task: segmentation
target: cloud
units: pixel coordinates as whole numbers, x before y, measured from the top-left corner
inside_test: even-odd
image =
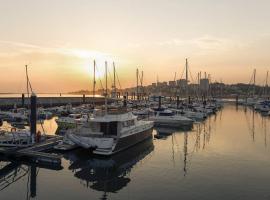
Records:
[[[70,48],[60,46],[56,47],[47,47],[41,46],[25,43],[10,41],[0,41],[0,57],[12,57],[35,54],[39,54],[43,55],[52,54],[64,56],[75,57],[83,59],[92,59],[112,61],[113,60],[113,56],[111,54],[93,50]]]
[[[225,50],[234,45],[235,45],[233,40],[223,38],[219,38],[212,36],[206,35],[201,37],[189,39],[182,39],[176,38],[165,41],[157,42],[156,44],[160,46],[171,46],[180,47],[178,46],[186,47],[203,50]]]

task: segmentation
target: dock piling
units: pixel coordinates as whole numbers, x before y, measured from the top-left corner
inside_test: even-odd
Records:
[[[32,92],[31,99],[31,108],[30,123],[30,129],[32,141],[33,144],[35,141],[36,131],[37,115],[37,96],[33,93]]]

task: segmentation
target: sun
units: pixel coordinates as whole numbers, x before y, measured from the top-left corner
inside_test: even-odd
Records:
[[[91,51],[78,49],[72,49],[71,51],[74,56],[79,57],[82,61],[83,65],[82,68],[83,73],[89,74],[92,78],[94,75],[94,60],[96,64],[96,68],[95,73],[96,79],[103,79],[105,76],[105,63],[107,60],[108,66],[108,71],[112,70],[111,69],[112,61],[112,57],[107,54],[95,51]]]

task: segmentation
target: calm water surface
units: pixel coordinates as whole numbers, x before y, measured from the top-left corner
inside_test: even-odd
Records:
[[[24,199],[37,199],[41,200],[54,199],[64,200],[85,199],[171,199],[246,199],[270,199],[270,137],[269,133],[270,119],[243,107],[236,107],[232,105],[226,105],[216,116],[212,116],[203,123],[195,124],[193,130],[188,132],[167,130],[159,130],[159,134],[166,135],[161,139],[155,139],[146,141],[109,159],[103,159],[90,155],[85,151],[79,150],[65,154],[62,163],[63,169],[47,169],[20,163],[1,162],[0,179],[0,198],[5,200]],[[54,122],[48,122],[45,127],[52,132],[55,127]],[[152,133],[157,135],[157,130]]]

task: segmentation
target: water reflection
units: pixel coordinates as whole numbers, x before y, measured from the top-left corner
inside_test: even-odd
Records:
[[[25,177],[27,177],[26,190],[26,200],[37,197],[37,178],[39,170],[40,169],[58,170],[62,170],[62,167],[39,164],[32,162],[25,161],[11,160],[10,159],[6,160],[4,157],[0,157],[0,192],[3,191]]]
[[[246,123],[248,128],[248,132],[250,136],[253,143],[256,143],[257,140],[261,138],[259,137],[262,136],[257,133],[262,132],[263,136],[263,140],[265,148],[267,147],[268,138],[267,138],[269,127],[269,117],[268,115],[264,115],[261,113],[257,112],[253,109],[246,107],[244,107],[244,112]]]
[[[148,141],[109,158],[96,157],[83,150],[78,150],[64,155],[63,163],[65,167],[62,171],[45,170],[35,165],[36,169],[32,168],[33,173],[31,179],[31,170],[32,164],[6,161],[0,168],[0,188],[4,188],[0,191],[0,198],[7,199],[20,199],[25,198],[24,192],[28,191],[28,198],[37,194],[36,198],[42,200],[59,198],[64,200],[83,199],[118,199],[122,200],[130,198],[135,199],[216,199],[267,199],[269,195],[269,183],[270,177],[269,173],[270,163],[269,155],[270,151],[269,145],[269,134],[270,118],[263,116],[259,113],[243,106],[227,105],[223,109],[203,122],[194,124],[193,130],[170,130],[158,129],[153,132],[165,135],[162,139],[156,139]],[[22,198],[15,192],[24,189]],[[38,174],[36,181],[34,174]],[[22,175],[26,178],[18,178]]]
[[[71,153],[66,155],[66,158],[70,160],[70,164],[69,169],[73,172],[75,177],[82,180],[83,185],[92,189],[103,192],[102,199],[107,199],[109,193],[116,193],[125,187],[129,184],[131,180],[129,176],[131,172],[133,167],[139,162],[146,161],[146,157],[150,156],[151,152],[154,150],[153,139],[149,139],[121,153],[115,155],[108,159],[97,157],[92,156],[81,150]]]

